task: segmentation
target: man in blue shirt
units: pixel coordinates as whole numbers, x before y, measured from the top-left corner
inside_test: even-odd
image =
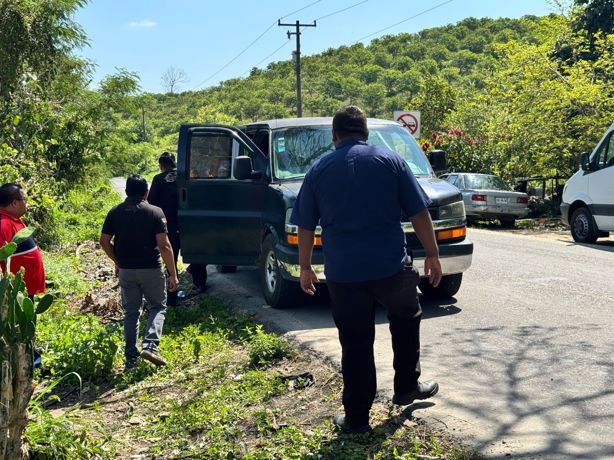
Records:
[[[374,319],[376,304],[381,304],[387,309],[394,356],[393,366],[395,370],[393,404],[407,405],[418,399],[425,399],[437,394],[438,384],[433,381],[419,382],[420,370],[419,356],[420,352],[419,330],[422,313],[417,294],[419,275],[408,260],[404,233],[400,224],[403,215],[408,216],[419,239],[426,251],[425,272],[434,286],[438,286],[442,275],[436,240],[428,208],[430,200],[421,188],[406,162],[394,152],[367,144],[368,132],[366,116],[358,107],[348,106],[338,111],[333,118],[333,140],[336,150],[317,161],[307,173],[293,210],[291,222],[298,226],[300,275],[301,289],[313,296],[317,277],[310,264],[316,225],[321,224],[326,279],[331,299],[333,315],[342,349],[343,399],[345,414],[335,416],[333,422],[344,430],[355,433],[370,432],[369,413],[376,394],[376,375],[373,350],[375,331]]]

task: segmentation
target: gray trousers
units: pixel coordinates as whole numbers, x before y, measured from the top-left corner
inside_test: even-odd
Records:
[[[139,320],[144,297],[149,306],[147,328],[143,342],[143,348],[154,351],[158,348],[162,334],[166,308],[166,281],[164,271],[160,268],[153,268],[149,269],[119,269],[119,282],[121,289],[122,304],[124,312],[125,354],[127,360],[132,360],[140,356],[136,345],[139,327]]]

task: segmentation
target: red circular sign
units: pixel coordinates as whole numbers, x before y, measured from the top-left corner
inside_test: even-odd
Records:
[[[409,130],[411,134],[415,134],[417,132],[419,124],[417,118],[413,115],[409,113],[404,113],[397,118],[397,121]]]

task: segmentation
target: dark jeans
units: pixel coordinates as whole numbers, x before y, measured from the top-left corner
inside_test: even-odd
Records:
[[[387,311],[393,347],[394,387],[395,394],[415,390],[421,372],[419,359],[420,353],[419,331],[422,314],[416,289],[419,281],[419,274],[413,267],[407,266],[397,274],[384,279],[352,283],[343,283],[327,282],[330,295],[334,320],[339,332],[339,338],[342,349],[343,401],[346,417],[350,424],[363,425],[369,422],[369,412],[376,394],[376,373],[373,348],[375,336],[375,311],[378,303],[384,306]]]

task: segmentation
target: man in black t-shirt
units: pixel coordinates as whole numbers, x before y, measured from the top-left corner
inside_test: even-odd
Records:
[[[148,189],[146,180],[139,176],[135,175],[128,178],[126,184],[126,200],[109,211],[103,225],[100,243],[104,251],[115,264],[119,274],[119,281],[124,312],[125,354],[127,370],[134,367],[139,356],[159,366],[167,363],[158,351],[163,327],[166,306],[166,287],[170,291],[176,291],[178,284],[177,273],[175,267],[173,252],[167,233],[166,221],[163,211],[158,207],[151,205],[146,201]],[[143,342],[142,351],[139,355],[137,347],[138,327],[143,297],[147,300],[149,307],[147,330]],[[167,281],[160,260],[160,254],[169,273]]]

